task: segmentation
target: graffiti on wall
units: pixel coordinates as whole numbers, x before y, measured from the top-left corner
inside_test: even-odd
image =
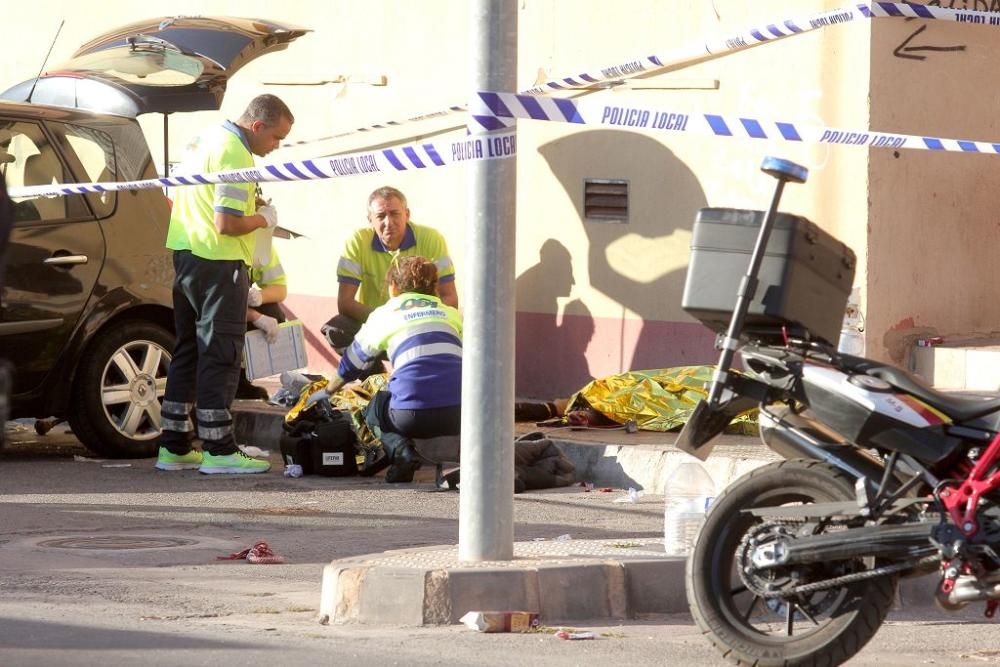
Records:
[[[927,38],[917,39],[927,28],[927,25],[922,25],[912,33],[900,44],[893,50],[893,55],[900,58],[922,61],[927,59],[926,53],[966,51],[966,45],[953,45],[945,46],[926,44]]]
[[[921,36],[928,28],[927,24],[923,24],[910,33],[893,51],[893,55],[899,58],[921,61],[927,60],[929,53],[966,52],[966,44],[955,44],[945,45],[933,44],[933,39],[925,35]],[[1000,13],[1000,0],[931,0],[925,5],[950,9]],[[1000,25],[1000,16],[995,19],[990,18],[990,24],[995,25]],[[968,17],[977,19],[981,22],[982,17]],[[907,18],[907,21],[916,20]]]
[[[924,4],[929,6],[933,6],[951,9],[962,9],[976,11],[1000,12],[1000,0],[932,0]]]

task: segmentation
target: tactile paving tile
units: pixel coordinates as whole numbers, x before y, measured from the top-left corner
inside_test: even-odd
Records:
[[[457,546],[391,552],[356,560],[359,565],[423,569],[510,568],[531,568],[569,562],[589,561],[600,562],[608,561],[671,558],[664,553],[663,540],[650,538],[632,539],[623,538],[608,540],[550,540],[514,543],[514,560],[497,561],[464,562],[459,560]]]

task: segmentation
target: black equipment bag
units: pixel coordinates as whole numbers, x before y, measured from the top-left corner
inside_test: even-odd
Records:
[[[291,431],[282,434],[280,441],[282,457],[286,465],[295,464],[302,466],[303,475],[316,475],[341,477],[357,475],[357,439],[351,424],[349,413],[338,410],[331,410],[329,421],[303,422]]]

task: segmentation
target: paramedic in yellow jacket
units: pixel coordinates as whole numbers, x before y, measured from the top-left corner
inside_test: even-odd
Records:
[[[251,265],[249,272],[250,287],[248,292],[247,323],[247,331],[261,330],[270,344],[277,340],[279,325],[287,320],[281,304],[287,296],[287,278],[276,249],[272,247],[269,261],[264,266]],[[235,398],[244,399],[257,399],[266,400],[270,397],[265,389],[252,384],[246,376],[246,368],[241,373]]]
[[[274,343],[277,337],[278,325],[287,319],[280,305],[287,296],[287,278],[276,249],[272,247],[270,259],[264,266],[251,266],[249,273],[249,281],[251,285],[248,292],[247,322],[254,327],[263,331],[269,343]]]
[[[229,182],[217,184],[197,184],[177,188],[165,245],[172,250],[174,267],[173,304],[177,340],[169,369],[162,409],[162,431],[156,468],[163,470],[197,469],[203,473],[264,473],[271,467],[268,461],[249,458],[236,446],[230,409],[240,376],[249,286],[248,273],[255,245],[255,230],[276,227],[278,217],[273,206],[258,206],[253,182]],[[183,171],[194,174],[254,167],[254,155],[265,156],[280,145],[295,121],[287,106],[273,94],[255,97],[238,119],[204,131],[189,148]],[[189,416],[194,406],[198,435],[203,442],[203,451],[192,450],[194,426]]]
[[[438,278],[438,294],[443,303],[454,308],[458,308],[458,296],[455,282],[455,271],[444,237],[431,227],[411,222],[407,199],[401,191],[393,187],[383,186],[373,191],[369,196],[367,210],[368,226],[357,230],[347,243],[337,266],[338,295],[337,300],[338,314],[324,325],[321,331],[338,354],[342,354],[371,312],[388,301],[390,297],[385,281],[385,276],[393,261],[401,257],[416,256],[427,258],[436,266]],[[378,367],[376,359],[369,366]]]
[[[329,397],[347,382],[361,377],[368,362],[385,351],[394,369],[385,390],[376,393],[366,409],[366,421],[379,438],[392,463],[386,475],[388,482],[410,482],[419,465],[410,439],[459,434],[461,417],[462,326],[460,313],[437,296],[438,274],[436,265],[425,257],[401,257],[390,268],[386,277],[390,298],[388,302],[372,311],[342,358],[336,374],[326,386],[309,397],[307,405]]]

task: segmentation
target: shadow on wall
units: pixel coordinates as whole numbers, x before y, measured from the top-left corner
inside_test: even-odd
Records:
[[[573,202],[588,240],[588,269],[590,286],[621,306],[621,310],[596,317],[586,314],[592,339],[587,357],[590,371],[599,376],[628,370],[703,363],[713,355],[711,333],[680,310],[693,221],[697,210],[707,205],[705,193],[693,172],[667,148],[650,137],[624,131],[598,130],[570,135],[540,146],[539,151]],[[622,179],[629,182],[629,216],[626,224],[586,220],[584,209],[584,179]],[[518,306],[521,310],[521,285],[518,279]],[[626,318],[626,310],[639,316],[639,320]]]
[[[307,349],[319,355],[320,361],[310,357],[310,367],[318,371],[332,370],[338,367],[340,358],[330,346],[326,338],[318,334],[322,325],[330,319],[324,314],[328,311],[308,308],[297,311],[292,309],[287,302],[283,302],[281,307],[287,315],[289,320],[298,320],[302,322]],[[316,313],[323,313],[321,316]]]
[[[549,239],[542,246],[538,263],[522,273],[516,280],[517,318],[516,357],[515,375],[517,395],[549,398],[568,395],[592,379],[587,359],[587,349],[595,329],[590,311],[582,301],[575,300],[566,305],[561,321],[558,317],[558,298],[569,296],[575,283],[570,252],[556,239]]]

